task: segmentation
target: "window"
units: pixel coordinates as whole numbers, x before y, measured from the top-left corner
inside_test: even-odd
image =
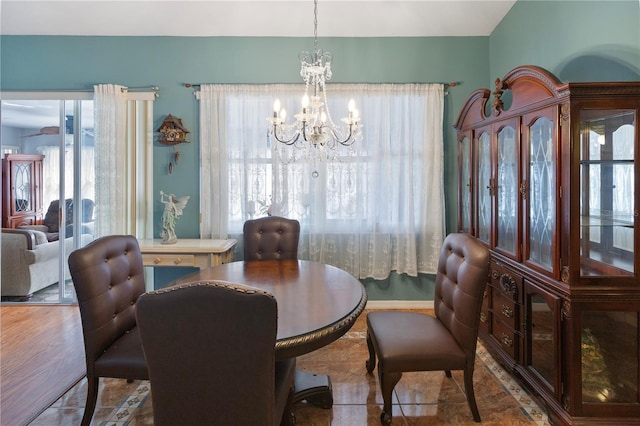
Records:
[[[298,85],[203,85],[198,95],[200,100],[202,238],[241,238],[244,220],[269,214],[298,219],[302,227],[299,257],[336,265],[358,277],[386,278],[391,270],[416,276],[418,272],[435,273],[438,255],[444,234],[444,211],[442,173],[442,127],[443,85],[397,84],[328,85],[329,107],[335,122],[344,113],[349,99],[354,98],[362,114],[363,138],[350,148],[341,147],[339,158],[323,161],[283,161],[282,144],[268,138],[266,117],[276,96],[288,111],[297,111],[302,88]]]

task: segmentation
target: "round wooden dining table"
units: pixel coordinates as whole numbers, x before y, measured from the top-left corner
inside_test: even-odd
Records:
[[[174,281],[172,285],[201,281],[225,281],[255,287],[271,293],[276,299],[278,307],[278,324],[276,344],[276,359],[285,359],[299,356],[321,348],[343,336],[352,326],[365,307],[367,300],[367,296],[363,285],[349,273],[333,266],[305,260],[259,260],[231,262],[199,271]],[[296,376],[294,403],[303,399],[329,409],[332,404],[330,379],[326,376],[321,376],[297,371]]]

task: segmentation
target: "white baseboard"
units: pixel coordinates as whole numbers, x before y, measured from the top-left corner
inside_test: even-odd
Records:
[[[435,303],[431,300],[422,300],[418,301],[402,300],[376,300],[374,301],[368,300],[365,309],[375,310],[396,309],[433,309]]]

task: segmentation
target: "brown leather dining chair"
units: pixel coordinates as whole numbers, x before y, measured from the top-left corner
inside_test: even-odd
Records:
[[[135,237],[128,235],[113,235],[96,239],[84,247],[71,252],[68,261],[70,271],[78,301],[82,324],[86,361],[87,397],[81,425],[90,425],[96,404],[100,377],[147,380],[148,372],[135,318],[136,303],[139,296],[145,292],[142,259],[138,243]]]
[[[245,221],[243,229],[244,260],[259,260],[286,259],[297,260],[300,232],[300,224],[297,220],[274,216],[260,218]]]
[[[262,290],[228,282],[203,281],[183,284],[150,292],[141,296],[138,303],[137,316],[143,346],[149,369],[154,425],[267,425],[288,424],[292,420],[290,404],[293,390],[295,359],[275,363],[275,346],[277,331],[277,301],[272,295]]]
[[[366,363],[367,372],[373,372],[378,355],[378,376],[384,403],[381,418],[382,424],[390,424],[392,419],[392,393],[403,372],[444,370],[447,377],[451,377],[451,370],[463,370],[466,398],[475,422],[481,422],[473,387],[473,375],[480,314],[484,291],[489,269],[489,250],[468,234],[454,233],[446,237],[440,253],[435,284],[434,307],[435,316],[414,312],[390,311],[371,312],[367,316],[367,343],[370,356]]]
[[[300,231],[300,224],[298,220],[275,216],[270,216],[246,221],[243,228],[244,261],[266,260],[297,260]],[[301,401],[305,400],[323,408],[331,408],[333,404],[332,386],[329,375],[318,375],[297,370],[295,381],[295,392],[292,403],[295,404]]]

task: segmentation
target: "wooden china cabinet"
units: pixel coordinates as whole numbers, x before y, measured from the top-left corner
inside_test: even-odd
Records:
[[[43,206],[42,169],[43,155],[17,154],[6,154],[2,162],[3,183],[2,190],[2,207],[3,211],[2,220],[2,228],[15,228],[21,225],[28,225],[41,224],[43,217]]]
[[[496,90],[478,89],[469,96],[457,119],[459,179],[459,231],[469,232],[491,249],[492,260],[481,318],[480,338],[496,359],[542,399],[552,424],[640,424],[640,257],[640,168],[640,82],[563,83],[547,71],[535,66],[521,66],[496,81]]]

